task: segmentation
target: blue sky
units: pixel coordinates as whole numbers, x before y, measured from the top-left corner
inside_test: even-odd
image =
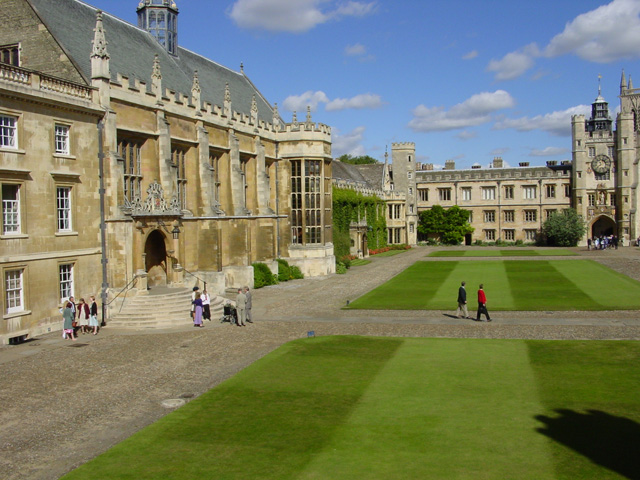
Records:
[[[245,72],[272,104],[277,102],[283,119],[290,122],[294,109],[303,120],[310,104],[314,120],[333,127],[333,154],[369,155],[381,160],[391,142],[415,142],[417,160],[440,167],[446,160],[455,159],[457,168],[468,168],[475,163],[487,166],[495,156],[501,156],[509,166],[528,161],[532,165],[544,165],[547,160],[571,160],[570,115],[588,112],[598,93],[598,76],[602,74],[601,89],[615,120],[622,69],[640,88],[640,0],[538,0],[534,2],[517,0],[281,0],[176,0],[179,10],[179,44],[237,71],[242,61]],[[137,0],[85,0],[89,3],[135,25]]]

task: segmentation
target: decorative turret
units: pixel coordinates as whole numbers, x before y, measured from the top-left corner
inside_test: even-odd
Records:
[[[626,79],[624,69],[622,71],[620,86],[620,91],[621,95],[627,88],[627,86]]]
[[[141,0],[137,8],[138,18],[138,26],[152,34],[161,45],[172,55],[177,55],[178,37],[177,23],[178,9],[175,1],[171,0]]]
[[[598,76],[599,81],[598,88],[598,96],[592,104],[592,110],[591,119],[586,124],[586,128],[588,132],[599,131],[605,131],[612,132],[612,121],[609,115],[608,103],[605,100],[601,95],[601,84],[600,86],[601,75]]]

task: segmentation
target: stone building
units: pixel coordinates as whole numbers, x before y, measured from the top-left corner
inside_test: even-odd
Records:
[[[587,237],[598,237],[604,235],[617,235],[626,246],[640,237],[640,221],[638,214],[640,199],[638,194],[640,145],[638,139],[640,104],[640,89],[634,89],[631,78],[627,81],[623,71],[620,86],[620,111],[617,116],[615,131],[609,111],[608,104],[600,93],[592,104],[592,111],[589,120],[583,115],[572,116],[573,186],[573,203],[578,212],[587,220],[588,229],[582,244],[586,244]]]
[[[156,285],[187,286],[207,281],[209,291],[221,293],[227,288],[253,283],[252,262],[261,261],[277,269],[275,259],[281,257],[300,267],[305,275],[323,275],[334,272],[331,220],[331,128],[312,121],[309,111],[304,121],[283,122],[275,105],[269,103],[242,70],[234,71],[179,46],[178,8],[174,0],[140,0],[137,27],[77,0],[4,0],[0,26],[0,173],[3,224],[0,240],[0,267],[2,271],[2,318],[0,338],[5,340],[60,328],[59,302],[68,295],[79,297],[102,293],[105,306],[124,288],[141,293]]]
[[[413,154],[411,149],[407,150],[407,146],[415,144],[393,144],[392,145],[392,159],[398,159],[393,163],[398,165],[395,178],[392,166],[388,162],[388,154],[384,163],[354,165],[333,160],[333,183],[336,187],[351,189],[367,196],[376,196],[385,202],[387,233],[387,244],[406,244],[415,245],[417,241],[417,210],[415,206],[415,178],[410,172],[414,171],[410,160],[405,167],[399,166]],[[359,257],[368,256],[367,240],[367,226],[366,219],[361,219],[351,225],[351,238],[352,242],[351,253]],[[399,179],[398,185],[395,179]]]
[[[447,161],[443,170],[434,170],[432,164],[415,163],[415,144],[393,144],[399,146],[401,154],[394,154],[393,175],[396,190],[401,190],[408,193],[406,208],[410,211],[414,205],[415,216],[408,223],[410,229],[413,222],[417,225],[419,212],[437,205],[447,208],[455,205],[470,211],[470,224],[476,230],[465,239],[465,244],[469,245],[476,241],[491,242],[499,240],[510,242],[533,242],[545,219],[553,213],[570,207],[571,197],[571,161],[547,162],[547,167],[532,167],[527,163],[521,163],[519,167],[505,167],[502,158],[496,157],[489,168],[482,168],[478,163],[470,169],[456,170],[454,161]],[[428,240],[420,236],[419,240]]]

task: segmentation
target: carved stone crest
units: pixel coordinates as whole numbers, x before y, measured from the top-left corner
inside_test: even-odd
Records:
[[[132,201],[125,204],[125,209],[133,216],[165,215],[182,215],[181,210],[180,203],[177,197],[172,197],[169,203],[165,200],[163,187],[157,181],[153,181],[149,186],[146,192],[148,197],[142,202],[140,197],[135,197]]]

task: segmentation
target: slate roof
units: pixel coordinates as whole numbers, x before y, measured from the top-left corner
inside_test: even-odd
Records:
[[[383,184],[384,168],[385,167],[383,163],[378,163],[374,164],[355,165],[360,174],[364,177],[368,184],[374,188],[381,189]]]
[[[107,44],[107,50],[110,56],[110,70],[113,81],[117,73],[143,81],[150,85],[154,57],[157,53],[160,61],[163,87],[189,95],[193,84],[194,71],[198,71],[202,101],[222,106],[224,102],[225,83],[229,84],[232,106],[232,110],[250,114],[253,94],[256,98],[259,120],[271,123],[273,119],[273,109],[269,103],[243,73],[234,71],[202,56],[178,46],[178,56],[172,56],[156,40],[151,34],[106,12],[103,12],[103,23]],[[79,70],[89,85],[91,77],[91,57],[97,8],[78,0],[28,0],[42,21]]]
[[[372,189],[382,189],[382,183],[384,168],[384,164],[380,163],[376,164],[356,165],[345,163],[338,160],[334,159],[332,163],[332,178],[336,180],[343,180],[363,184]]]

